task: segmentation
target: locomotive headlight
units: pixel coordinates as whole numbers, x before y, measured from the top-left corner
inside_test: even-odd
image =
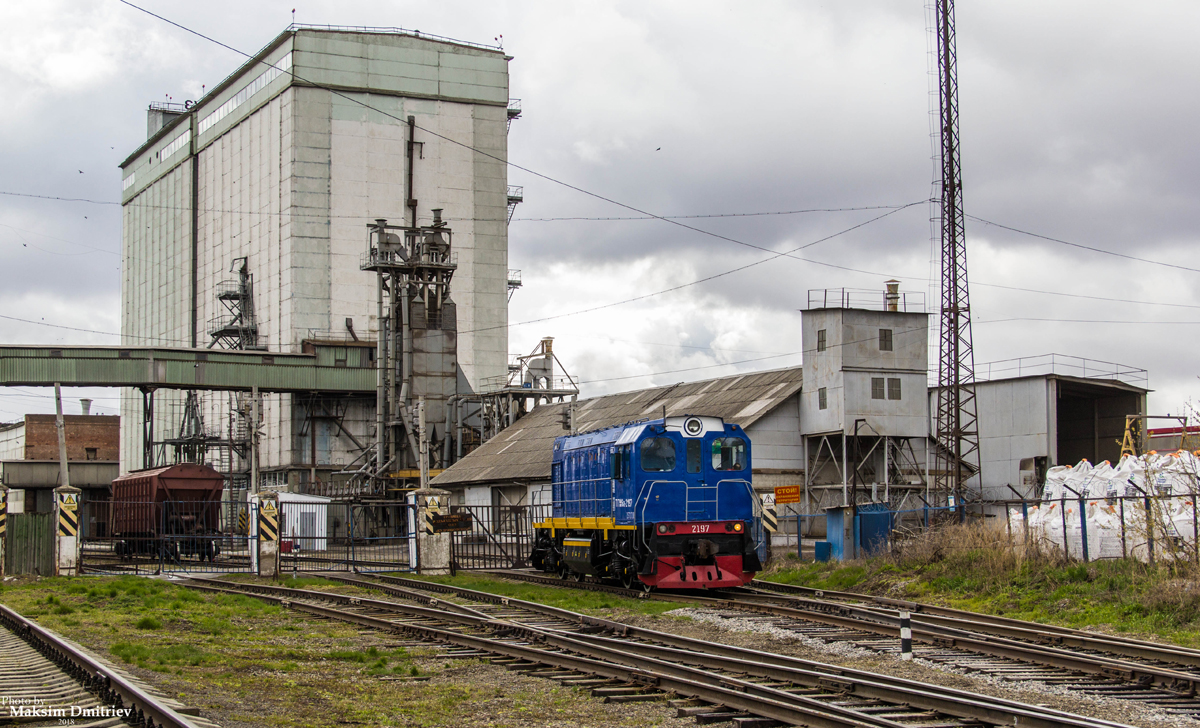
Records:
[[[664,524],[660,524],[658,527],[658,532],[664,534],[667,532],[667,526]]]
[[[743,529],[743,524],[740,522],[734,524],[733,528],[734,532],[741,532]]]

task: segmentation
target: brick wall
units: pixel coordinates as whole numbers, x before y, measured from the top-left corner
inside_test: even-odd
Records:
[[[98,416],[66,415],[64,419],[68,460],[107,460],[114,461],[119,459],[119,442],[120,416]],[[55,415],[26,415],[24,460],[58,460],[59,454]],[[89,453],[89,448],[96,452]]]

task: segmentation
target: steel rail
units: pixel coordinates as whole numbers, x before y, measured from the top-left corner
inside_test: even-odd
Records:
[[[177,712],[137,685],[121,676],[52,632],[19,614],[7,606],[0,603],[0,623],[23,638],[49,659],[82,683],[88,691],[97,693],[103,701],[116,707],[133,709],[129,720],[147,728],[203,728],[200,724]]]
[[[931,685],[905,679],[738,647],[732,647],[601,619],[559,608],[495,594],[437,583],[386,575],[372,575],[374,579],[410,585],[414,588],[453,594],[490,603],[516,607],[585,624],[609,627],[619,635],[663,644],[689,651],[688,654],[737,659],[752,656],[769,667],[789,670],[786,674],[766,674],[761,676],[827,687],[833,683],[852,686],[851,692],[893,702],[901,700],[907,704],[962,717],[985,719],[995,713],[1004,715],[1001,725],[1035,725],[1013,720],[1022,716],[1031,707],[1018,702],[940,686],[936,688],[940,695],[931,692]],[[1038,707],[1043,714],[1053,715],[1058,722],[1049,725],[1118,726],[1122,724],[1086,719],[1064,712]],[[866,693],[855,687],[860,684],[877,692]],[[968,710],[972,706],[978,706],[982,714]],[[608,626],[615,625],[620,631]]]
[[[924,618],[939,618],[954,619],[972,624],[984,625],[1036,633],[1034,640],[1090,649],[1094,649],[1148,659],[1159,659],[1191,666],[1200,666],[1200,650],[1114,635],[1109,635],[1006,617],[973,612],[935,605],[847,592],[828,591],[755,580],[751,587],[767,591],[811,595],[817,598],[831,598],[874,603],[887,607],[909,611]],[[1019,632],[1014,632],[1007,636],[1015,636]]]
[[[864,673],[879,680],[846,679],[839,669],[830,667],[834,674],[760,664],[742,659],[749,651],[723,648],[735,654],[721,655],[705,651],[718,646],[599,619],[553,607],[454,587],[454,591],[485,598],[491,603],[523,609],[558,618],[566,624],[577,623],[639,632],[638,638],[655,641],[684,640],[691,649],[677,650],[531,626],[505,619],[457,615],[449,621],[522,634],[529,638],[594,658],[600,648],[604,658],[640,670],[651,668],[683,679],[709,681],[721,688],[732,686],[745,695],[788,703],[799,703],[817,712],[835,710],[841,717],[885,728],[898,728],[909,725],[865,714],[739,678],[735,675],[752,675],[820,689],[843,692],[908,708],[916,707],[972,720],[984,720],[999,725],[1023,725],[1038,728],[1082,728],[1086,726],[1108,726],[1120,728],[1120,724],[1078,718],[1065,713],[1026,706],[961,691],[939,698],[932,694],[929,685],[888,686],[890,678]],[[438,611],[330,593],[261,585],[233,584],[204,580],[214,586],[202,585],[201,589],[236,593],[275,594],[283,605],[312,611],[314,607],[284,597],[328,600],[436,619]],[[686,670],[677,663],[690,661],[711,668],[715,663],[735,677],[721,676],[699,668]],[[342,576],[338,581],[359,586],[387,587]],[[781,656],[758,653],[766,661],[777,661]],[[339,618],[335,610],[320,612],[323,616]],[[359,614],[350,620],[369,627]],[[411,597],[412,590],[397,589],[402,596]],[[397,579],[421,586],[431,583]],[[639,654],[636,658],[628,653],[633,645]],[[808,668],[804,661],[785,658]],[[661,660],[664,654],[674,659]]]
[[[393,602],[387,602],[337,593],[268,585],[235,583],[199,577],[191,577],[186,581],[226,590],[247,591],[269,595],[275,595],[285,599],[300,599],[317,597],[346,606],[374,608],[393,612],[399,605]],[[403,605],[405,609],[422,616],[465,624],[475,624],[477,620],[492,620],[491,616],[468,607],[451,602],[445,602],[435,599],[429,599],[427,607]],[[440,611],[447,608],[449,612]],[[435,606],[441,609],[431,609]]]
[[[625,641],[619,641],[597,635],[587,635],[581,639],[598,642],[610,641],[633,653],[668,654],[681,661],[698,662],[753,676],[837,689],[856,696],[896,703],[966,719],[984,721],[997,725],[1014,725],[1029,728],[1062,728],[1069,726],[1080,728],[1118,727],[1123,724],[1062,714],[1050,715],[1051,711],[1036,706],[1003,705],[987,696],[974,694],[940,695],[930,691],[931,686],[924,685],[917,689],[903,689],[895,685],[854,677],[825,675],[801,668],[782,665],[779,656],[737,648],[739,657]],[[745,659],[752,654],[763,660]],[[656,641],[669,637],[660,633]]]
[[[625,635],[630,628],[626,624],[579,613],[564,609],[480,591],[387,575],[371,575],[385,584],[332,574],[324,574],[324,578],[366,589],[375,589],[407,598],[412,595],[417,598],[429,598],[412,589],[405,589],[392,585],[398,583],[409,584],[419,589],[427,585],[435,585],[446,589],[436,589],[439,593],[451,593],[473,600],[503,606],[511,606],[561,620],[566,623],[577,624],[605,629],[619,635]]]
[[[733,677],[716,675],[702,670],[650,658],[638,658],[633,661],[655,669],[615,661],[624,654],[612,648],[572,640],[561,634],[502,620],[472,618],[468,615],[454,615],[465,620],[475,620],[477,626],[521,635],[524,639],[575,645],[584,655],[542,649],[529,644],[473,635],[407,622],[396,622],[381,618],[318,605],[254,590],[248,585],[226,583],[227,588],[197,583],[184,583],[188,587],[204,591],[246,595],[326,618],[336,619],[383,631],[399,632],[526,661],[634,683],[699,699],[718,705],[790,724],[826,728],[908,728],[908,725],[859,713],[833,705],[820,704],[819,708],[806,706],[804,697],[777,690],[778,695],[753,695],[747,692],[753,684]],[[382,603],[397,612],[419,609],[424,617],[428,612],[443,618],[448,615],[431,610],[392,603]],[[312,592],[309,598],[335,596],[325,592]]]
[[[912,627],[912,638],[923,643],[966,650],[980,654],[1054,667],[1156,687],[1190,697],[1200,695],[1200,676],[1171,669],[1120,660],[1100,655],[1082,655],[1048,646],[914,621]],[[898,639],[900,634],[899,617],[874,608],[799,598],[794,599],[791,606],[782,606],[776,602],[752,595],[738,596],[724,599],[688,596],[683,601],[707,603],[713,606],[826,624],[843,629],[862,631]],[[570,581],[553,581],[537,575],[527,575],[514,571],[492,572],[502,577],[574,588]],[[650,597],[674,602],[676,596],[652,593]]]

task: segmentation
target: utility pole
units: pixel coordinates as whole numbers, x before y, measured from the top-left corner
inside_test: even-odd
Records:
[[[65,435],[65,423],[63,414],[60,383],[56,382],[54,386],[56,410],[56,424],[60,465],[60,486],[70,487],[69,468]]]
[[[947,500],[952,495],[961,520],[966,517],[963,509],[964,483],[979,467],[979,440],[974,385],[974,363],[970,313],[960,154],[955,32],[953,0],[935,0],[940,93],[939,104],[941,163],[941,294],[938,385],[935,435],[939,446],[936,450],[937,467],[934,475],[937,498]]]

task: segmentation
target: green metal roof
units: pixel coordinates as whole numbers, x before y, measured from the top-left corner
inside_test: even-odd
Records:
[[[0,386],[80,386],[247,391],[256,386],[260,392],[299,393],[319,392],[347,394],[372,393],[376,390],[376,374],[370,348],[359,345],[305,344],[315,353],[291,354],[257,351],[210,350],[185,348],[107,347],[0,346]]]

